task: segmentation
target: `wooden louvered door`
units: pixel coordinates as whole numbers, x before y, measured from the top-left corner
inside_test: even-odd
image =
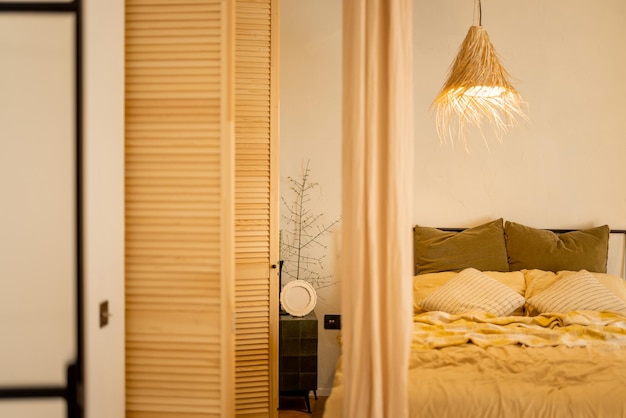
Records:
[[[234,348],[233,344],[234,262],[234,127],[233,114],[234,6],[229,0],[126,0],[126,360],[126,416],[130,418],[191,418],[230,417],[234,416]]]
[[[232,1],[226,0],[126,0],[126,299],[127,309],[126,374],[127,416],[143,418],[236,416],[247,417],[273,417],[277,416],[278,322],[278,270],[271,266],[278,263],[278,3],[267,0]]]
[[[236,0],[235,81],[236,90],[235,101],[236,172],[235,176],[236,284],[235,293],[236,315],[236,413],[238,417],[276,417],[278,398],[278,269],[270,267],[278,265],[278,88],[279,2],[270,0]]]

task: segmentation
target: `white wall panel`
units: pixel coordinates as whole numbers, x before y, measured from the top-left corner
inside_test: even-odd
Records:
[[[33,385],[65,385],[66,366],[76,359],[76,318],[75,305],[76,283],[76,167],[74,87],[74,17],[70,15],[45,15],[2,14],[0,18],[0,53],[3,57],[0,69],[0,188],[2,195],[0,210],[0,326],[2,332],[2,346],[0,358],[0,386]]]
[[[67,410],[65,401],[61,399],[38,399],[34,400],[5,400],[0,403],[0,417],[6,417],[35,418],[67,418]]]

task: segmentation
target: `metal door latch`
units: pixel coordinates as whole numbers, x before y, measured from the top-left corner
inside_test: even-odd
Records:
[[[108,325],[109,319],[112,315],[109,311],[108,301],[104,301],[100,303],[99,316],[100,329],[101,328],[105,326]]]

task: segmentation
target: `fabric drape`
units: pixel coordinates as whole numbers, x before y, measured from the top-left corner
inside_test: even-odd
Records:
[[[343,370],[345,378],[344,418],[402,418],[408,416],[407,375],[411,328],[412,302],[411,284],[412,272],[412,166],[413,162],[412,89],[412,0],[343,0],[343,83],[342,210],[343,216],[342,257]]]

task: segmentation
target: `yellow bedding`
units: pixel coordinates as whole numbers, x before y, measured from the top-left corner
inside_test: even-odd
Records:
[[[626,318],[616,314],[606,312],[578,311],[562,314],[549,314],[530,317],[522,316],[495,317],[491,315],[478,312],[473,314],[453,315],[438,311],[433,311],[414,316],[414,324],[412,349],[439,348],[463,344],[470,342],[482,347],[518,344],[531,347],[564,346],[568,347],[587,346],[601,344],[626,345]]]
[[[414,329],[409,372],[409,393],[411,417],[595,417],[626,417],[626,318],[616,314],[580,311],[567,314],[544,315],[535,317],[495,317],[479,313],[454,316],[441,312],[428,312],[415,316]],[[339,364],[333,390],[326,404],[325,418],[342,417],[342,376]]]

